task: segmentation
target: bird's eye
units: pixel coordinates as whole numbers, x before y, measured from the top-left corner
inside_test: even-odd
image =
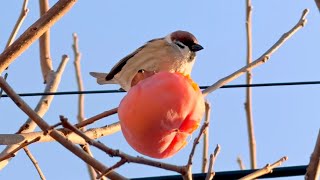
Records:
[[[182,49],[184,49],[185,45],[184,47],[184,44],[179,41],[175,41],[174,43]]]

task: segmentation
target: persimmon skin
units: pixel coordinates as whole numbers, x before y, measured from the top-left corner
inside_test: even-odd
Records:
[[[128,143],[137,151],[142,154],[155,158],[164,158],[171,157],[187,144],[187,137],[198,128],[204,113],[204,98],[199,88],[190,78],[179,73],[159,72],[139,82],[129,90],[128,94],[122,99],[119,106],[118,113],[123,134]]]

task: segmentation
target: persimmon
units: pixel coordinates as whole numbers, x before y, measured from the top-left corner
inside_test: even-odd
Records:
[[[155,158],[166,158],[174,155],[187,144],[188,137],[198,128],[204,113],[204,98],[198,86],[192,80],[189,76],[185,76],[179,73],[160,72],[140,81],[130,89],[126,96],[122,100],[119,106],[118,113],[123,134],[128,143],[137,151],[142,154]]]

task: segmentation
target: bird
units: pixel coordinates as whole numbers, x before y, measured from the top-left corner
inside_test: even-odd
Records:
[[[113,66],[109,73],[94,72],[90,72],[90,75],[96,78],[98,84],[119,84],[124,91],[129,91],[132,86],[137,83],[137,77],[148,77],[155,73],[161,72],[166,71],[164,72],[180,73],[186,75],[190,75],[196,58],[196,52],[203,49],[194,35],[187,31],[177,30],[161,38],[152,39],[140,47],[130,54],[126,56]]]

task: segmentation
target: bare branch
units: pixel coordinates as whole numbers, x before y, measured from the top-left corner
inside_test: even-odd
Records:
[[[72,45],[74,53],[74,65],[76,74],[76,78],[78,86],[78,91],[84,91],[84,89],[81,74],[81,63],[80,65],[81,53],[79,52],[78,43],[78,38],[76,33],[74,33],[73,36],[73,45]],[[78,97],[78,117],[77,115],[78,122],[80,122],[84,121],[84,96],[83,94],[79,94]],[[87,166],[90,177],[91,180],[95,180],[97,175],[95,171],[91,166],[87,164]],[[82,146],[82,149],[86,152],[91,156],[93,157],[93,155],[91,151],[89,146],[86,144]],[[84,127],[80,129],[83,131],[87,128]]]
[[[319,179],[320,173],[320,129],[317,138],[315,147],[313,153],[311,155],[309,164],[307,168],[307,171],[305,177],[306,180],[314,180]]]
[[[42,73],[43,78],[45,85],[48,81],[47,77],[50,72],[53,71],[52,62],[50,52],[50,29],[48,29],[39,39],[40,58],[40,62]],[[40,12],[40,17],[44,15],[49,9],[49,1],[47,0],[39,0]]]
[[[35,137],[37,138],[32,139],[34,140],[28,141],[27,140],[17,147],[10,152],[0,158],[0,162],[7,159],[11,157],[14,157],[16,152],[25,147],[28,146],[28,145],[33,143],[39,140],[41,138],[39,137]]]
[[[50,80],[46,86],[44,92],[56,92],[60,82],[62,74],[68,61],[68,57],[64,55],[60,64],[56,72],[52,72],[50,75]],[[40,100],[35,109],[35,112],[41,117],[43,117],[45,113],[46,113],[50,106],[54,96],[52,95],[44,95]],[[36,127],[36,123],[31,118],[27,118],[29,119],[22,125],[17,133],[26,133],[34,131]],[[12,146],[7,146],[0,154],[0,158],[10,152],[15,148],[18,146],[14,145]],[[7,165],[10,159],[7,160],[0,163],[0,169],[1,169]]]
[[[246,90],[246,101],[244,104],[246,113],[247,121],[248,136],[249,142],[251,169],[256,169],[256,142],[254,132],[254,127],[252,109],[252,98],[251,87],[247,87]],[[252,7],[251,0],[246,0],[246,24],[247,44],[247,65],[249,65],[252,61],[252,20],[251,22],[252,16]],[[251,70],[248,70],[246,74],[246,81],[247,85],[252,83],[252,74]]]
[[[117,163],[110,167],[104,172],[98,176],[97,177],[96,179],[99,179],[106,175],[115,169],[118,168],[127,162],[126,159],[121,158],[121,160],[117,162]]]
[[[52,72],[49,76],[50,78],[46,87],[44,91],[45,92],[56,92],[60,83],[61,79],[63,73],[67,63],[69,59],[68,56],[64,55],[62,56],[62,60],[56,72]],[[52,95],[46,95],[41,98],[35,109],[35,112],[41,117],[43,117],[45,113],[46,113],[50,106],[54,96]],[[25,124],[19,129],[18,133],[24,133],[31,132],[35,129],[36,125],[36,124],[33,120],[29,118]]]
[[[0,100],[3,94],[3,91],[0,87]],[[5,73],[4,78],[4,80],[6,80],[8,76],[8,73]]]
[[[29,150],[28,147],[25,147],[23,148],[25,152],[35,167],[41,179],[42,180],[46,180],[46,179],[38,163],[32,154]]]
[[[192,161],[195,151],[196,147],[199,142],[201,137],[208,126],[209,124],[209,122],[204,122],[204,124],[203,124],[197,137],[195,138],[192,149],[189,156],[188,163],[187,165],[192,165]]]
[[[73,144],[60,134],[54,129],[48,132],[51,137],[52,137],[67,149],[77,156],[85,162],[89,164],[96,169],[101,172],[105,172],[104,171],[109,168],[107,167],[100,162],[90,156],[80,148]],[[46,132],[50,127],[44,120],[25,103],[23,99],[20,98],[17,94],[1,76],[0,79],[0,86],[19,108],[24,112],[32,119],[33,119],[42,130]],[[108,175],[109,178],[114,179],[126,179],[126,178],[115,172],[110,172]]]
[[[28,1],[29,0],[24,0],[24,1],[20,14],[12,31],[5,47],[5,49],[9,47],[12,43],[16,37],[17,34],[21,26],[27,15],[29,11],[28,7],[27,9]],[[2,95],[3,94],[3,90],[1,88],[0,91],[0,99]],[[6,81],[8,74],[8,73],[5,73],[4,78]],[[2,73],[2,72],[0,73],[1,75]]]
[[[0,74],[23,52],[34,42],[44,33],[56,22],[69,11],[70,8],[74,5],[77,0],[60,0],[42,16],[21,35],[13,44],[4,50],[5,51],[0,54]]]
[[[39,132],[34,132],[18,134],[0,134],[0,145],[19,145],[25,141],[27,140],[29,141],[37,137],[41,137],[41,139],[35,143],[40,143],[56,141],[50,136],[45,134],[45,132],[41,131]],[[92,139],[97,139],[101,137],[110,135],[117,132],[121,129],[119,122],[117,122],[103,127],[97,128],[92,128],[84,132],[84,134]],[[86,142],[81,138],[73,132],[70,132],[70,130],[63,128],[61,129],[57,129],[58,133],[64,136],[71,142],[77,144],[85,144]],[[52,129],[52,126],[50,126],[50,129]]]
[[[237,163],[238,163],[241,170],[245,170],[245,166],[240,156],[238,156],[237,159]]]
[[[249,180],[254,179],[263,175],[270,173],[272,173],[272,170],[277,167],[281,165],[282,163],[288,159],[286,156],[282,157],[281,159],[270,165],[271,164],[268,164],[263,168],[256,171],[246,176],[241,178],[240,180]]]
[[[80,128],[93,123],[98,120],[103,119],[101,118],[107,117],[109,116],[117,113],[118,108],[114,108],[103,112],[88,119],[78,123],[78,124],[75,125],[75,127]]]
[[[207,175],[205,180],[211,180],[214,176],[215,174],[213,170],[213,166],[218,155],[220,151],[220,145],[218,144],[215,149],[213,154],[210,155],[209,169],[208,170]]]
[[[203,146],[203,155],[202,160],[203,158],[202,167],[202,172],[205,173],[207,169],[207,162],[208,152],[209,136],[209,128],[208,128],[204,131]],[[211,107],[209,102],[207,101],[205,101],[205,122],[209,123],[210,119]]]
[[[187,165],[185,166],[186,168],[186,174],[183,174],[183,178],[185,179],[189,179],[191,180],[192,178],[192,170],[191,172],[192,166],[192,162],[196,147],[199,142],[201,137],[206,130],[209,124],[209,122],[204,122],[204,124],[203,124],[197,137],[195,138],[192,149],[190,153]]]
[[[218,81],[209,87],[202,91],[203,95],[206,96],[210,93],[214,91],[224,85],[237,78],[244,73],[266,62],[274,52],[280,48],[282,44],[288,40],[291,36],[303,27],[307,23],[306,16],[310,10],[306,9],[303,12],[301,17],[297,24],[290,30],[286,33],[282,35],[280,39],[268,50],[260,57],[259,58],[248,65],[243,67],[230,75],[223,78]]]
[[[6,48],[8,48],[13,42],[21,26],[27,15],[29,11],[28,7],[27,9],[28,1],[29,0],[24,0],[24,1],[20,14],[18,18],[18,20],[17,20],[12,32],[11,33],[6,45]]]
[[[84,90],[81,73],[81,63],[80,65],[81,53],[79,52],[78,43],[78,38],[76,33],[74,33],[73,36],[73,45],[72,45],[74,53],[74,63],[76,74],[76,78],[78,86],[78,91],[82,91]],[[84,96],[83,94],[79,94],[78,99],[78,118],[77,116],[78,122],[80,122],[84,121]]]
[[[93,180],[95,180],[97,176],[97,174],[94,168],[88,164],[87,163],[87,167],[90,179]],[[86,142],[84,145],[80,145],[80,146],[86,153],[92,157],[94,157],[92,152],[88,144]]]

